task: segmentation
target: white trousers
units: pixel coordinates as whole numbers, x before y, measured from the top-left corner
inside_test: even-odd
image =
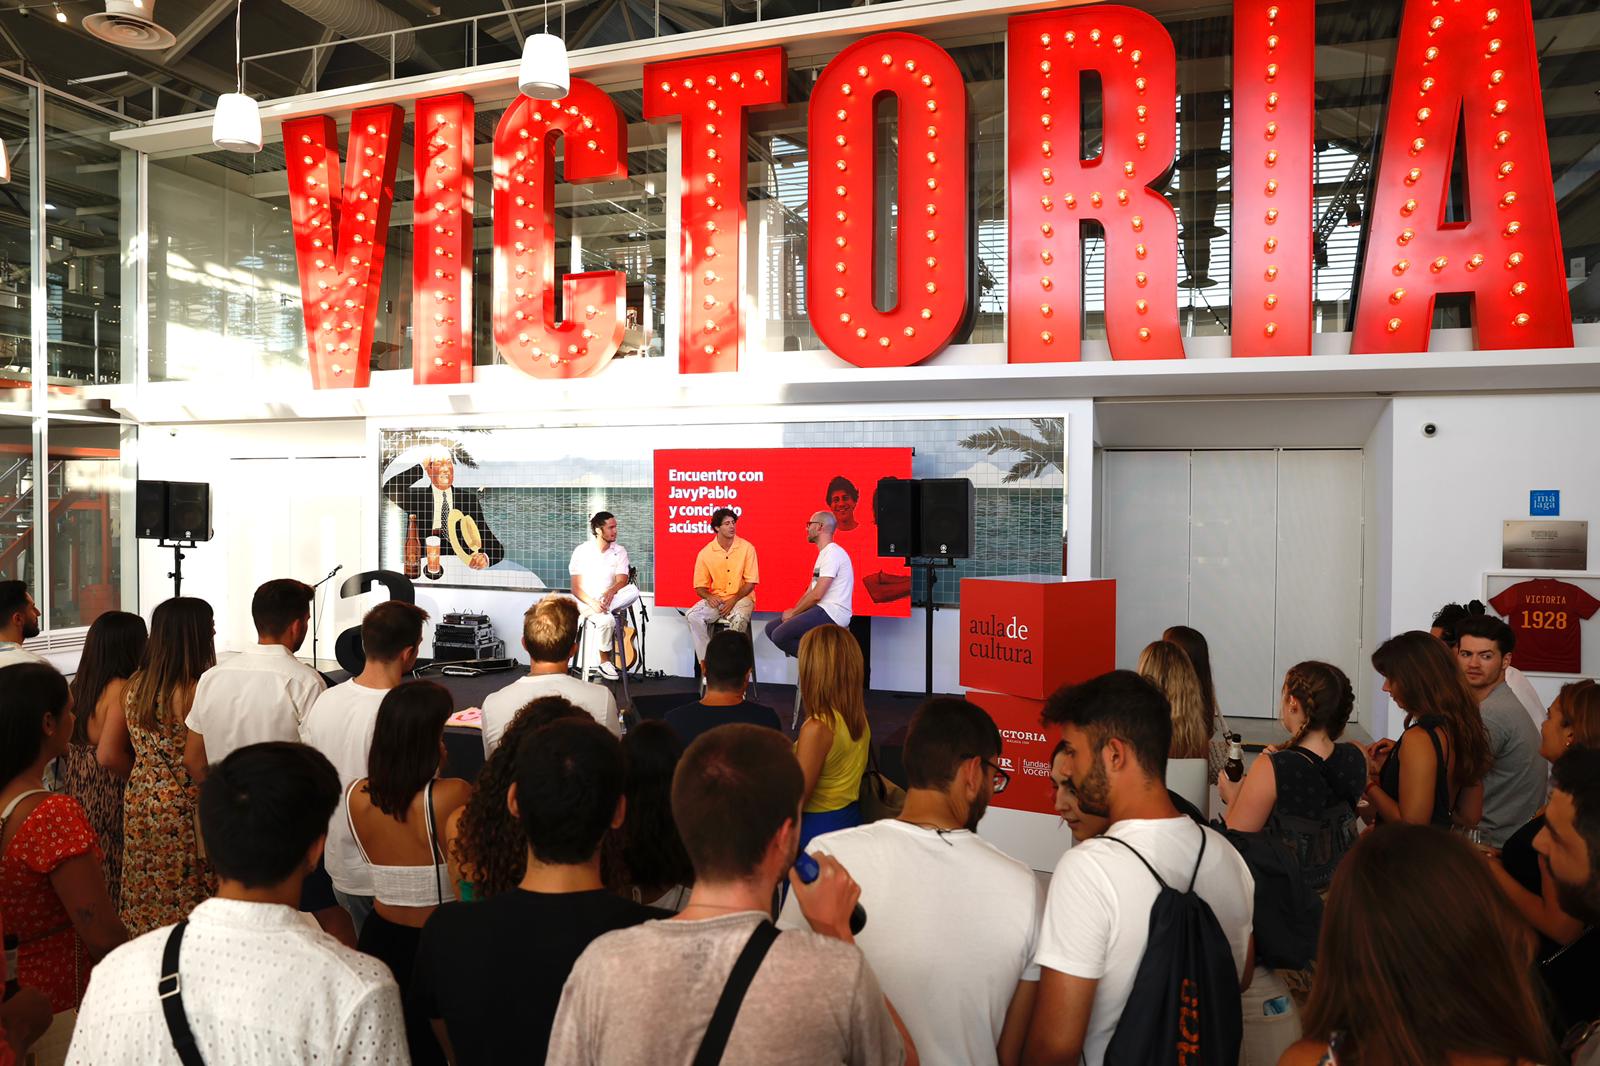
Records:
[[[615,625],[611,613],[628,607],[640,600],[641,594],[638,586],[630,584],[622,587],[613,598],[608,611],[599,611],[580,600],[581,622],[591,627],[598,641],[597,646],[600,651],[609,652],[614,648]]]
[[[1275,1066],[1282,1054],[1301,1038],[1302,1032],[1299,1012],[1287,986],[1274,970],[1257,964],[1251,984],[1242,994],[1243,1032],[1241,1066]]]
[[[718,612],[705,601],[701,600],[686,611],[685,615],[692,641],[696,660],[703,663],[710,638],[711,625],[719,619]],[[753,595],[747,595],[736,603],[725,618],[733,631],[748,632],[752,618],[754,605]]]

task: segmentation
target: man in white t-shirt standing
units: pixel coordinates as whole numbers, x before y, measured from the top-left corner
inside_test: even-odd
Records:
[[[546,596],[525,613],[522,643],[531,660],[529,673],[485,698],[481,708],[481,723],[485,760],[491,755],[520,711],[535,699],[559,695],[573,702],[616,736],[622,733],[615,698],[608,687],[569,676],[566,665],[576,650],[579,619],[578,605],[569,597],[555,594]]]
[[[203,781],[209,765],[219,763],[232,751],[253,743],[273,741],[300,742],[302,723],[327,686],[319,672],[294,658],[309,632],[312,587],[293,579],[278,579],[264,583],[254,593],[251,610],[259,641],[202,674],[185,724],[190,729],[183,762],[196,781]]]
[[[618,541],[618,524],[614,514],[600,510],[590,520],[591,538],[573,550],[569,565],[573,594],[581,606],[583,624],[590,625],[598,641],[601,676],[615,681],[620,673],[611,660],[622,627],[614,615],[640,600],[639,588],[629,583],[629,558],[626,550]]]
[[[1002,741],[995,723],[980,707],[961,699],[940,696],[924,703],[911,720],[903,751],[909,787],[900,817],[816,837],[810,851],[835,856],[861,887],[861,904],[870,918],[856,940],[889,1000],[895,1004],[925,1066],[991,1066],[1018,1061],[1037,987],[1038,969],[1033,964],[1043,900],[1033,871],[975,834],[993,794],[1010,780],[997,766]],[[778,919],[780,930],[809,928],[792,894]]]
[[[322,752],[338,771],[341,784],[341,801],[330,820],[324,859],[337,901],[349,912],[358,932],[372,909],[374,891],[370,869],[351,834],[345,810],[344,793],[354,781],[368,774],[368,757],[380,705],[390,689],[397,687],[415,667],[428,613],[414,604],[391,600],[376,605],[362,618],[361,637],[366,662],[361,674],[323,692],[302,726],[304,742]]]
[[[1102,1062],[1125,1007],[1148,942],[1150,912],[1161,888],[1145,862],[1167,883],[1181,892],[1194,874],[1194,890],[1211,909],[1231,947],[1241,990],[1249,985],[1252,967],[1253,879],[1241,857],[1225,838],[1181,815],[1171,803],[1164,780],[1172,728],[1169,701],[1151,682],[1121,669],[1055,693],[1046,704],[1043,721],[1059,726],[1080,807],[1111,822],[1104,834],[1070,848],[1057,865],[1049,887],[1036,959],[1042,974],[1023,1061],[1030,1066]],[[1195,872],[1204,833],[1204,854]]]
[[[831,624],[848,627],[852,616],[853,565],[846,551],[833,541],[838,522],[831,511],[820,511],[811,515],[807,523],[807,541],[819,547],[811,584],[794,606],[783,612],[781,618],[768,623],[764,631],[771,642],[791,658],[797,656],[800,643],[806,633],[820,625]]]
[[[25,582],[18,580],[0,581],[0,667],[23,663],[44,662],[42,658],[23,647],[23,641],[39,635],[41,614],[28,590]]]

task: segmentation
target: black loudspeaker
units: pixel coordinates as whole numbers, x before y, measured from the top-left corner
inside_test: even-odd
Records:
[[[877,554],[886,557],[911,557],[919,554],[917,531],[919,523],[918,504],[918,481],[890,477],[880,479],[874,492],[873,507],[878,536]]]
[[[167,511],[169,482],[140,480],[136,484],[136,539],[162,540],[167,538]]]
[[[920,554],[925,557],[959,559],[970,558],[975,540],[975,489],[971,480],[966,478],[924,479],[920,481]]]
[[[205,483],[169,482],[167,493],[167,538],[174,540],[200,542],[209,541],[213,536],[209,485]]]

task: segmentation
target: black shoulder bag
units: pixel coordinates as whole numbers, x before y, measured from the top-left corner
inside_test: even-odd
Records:
[[[727,1042],[745,996],[762,961],[779,935],[779,930],[769,921],[763,920],[752,933],[731,971],[693,1062],[692,1066],[716,1066],[721,1062]]]
[[[186,919],[176,924],[167,938],[163,953],[158,991],[164,1016],[173,1045],[183,1066],[205,1066],[203,1058],[200,1054],[183,1005],[178,965],[181,945],[188,922]]]

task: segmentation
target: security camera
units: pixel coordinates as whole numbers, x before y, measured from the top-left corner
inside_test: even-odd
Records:
[[[1426,438],[1432,438],[1436,436],[1438,431],[1438,427],[1435,423],[1429,422],[1423,424],[1421,428],[1422,435]]]

